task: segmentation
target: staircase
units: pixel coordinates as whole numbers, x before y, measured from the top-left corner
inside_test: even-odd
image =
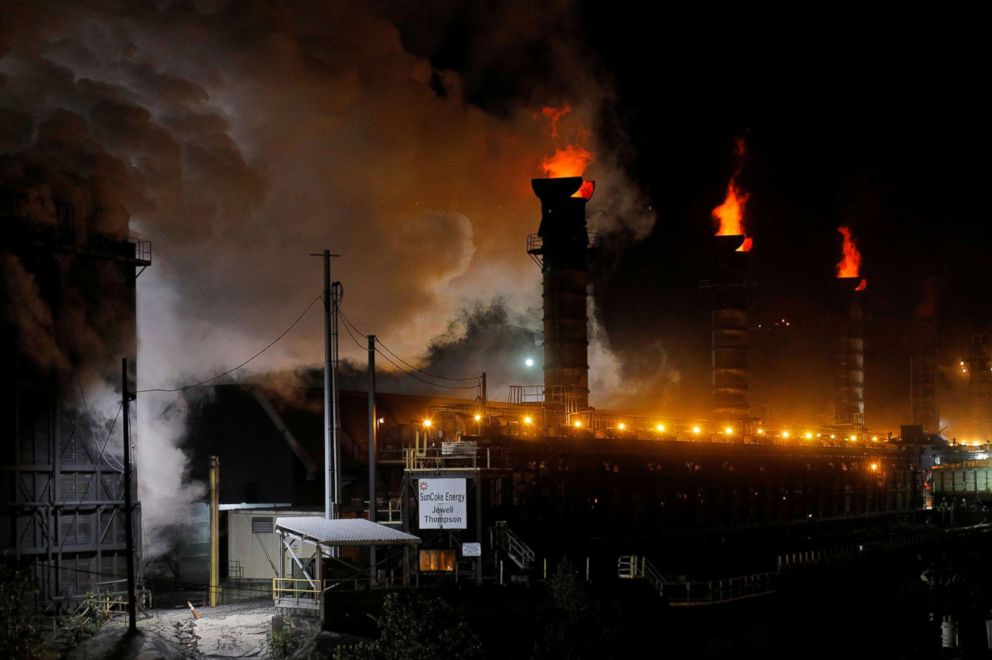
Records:
[[[648,559],[644,556],[630,555],[626,555],[618,558],[618,577],[622,579],[644,579],[663,596],[664,588],[667,582]]]
[[[510,530],[506,521],[497,521],[495,525],[490,531],[492,539],[492,546],[500,550],[522,570],[530,570],[536,558],[535,552],[518,536]]]

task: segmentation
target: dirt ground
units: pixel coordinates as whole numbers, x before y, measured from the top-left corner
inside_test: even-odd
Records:
[[[186,625],[199,638],[195,640],[196,657],[209,658],[267,658],[269,631],[275,611],[270,601],[197,608],[202,616],[195,620],[189,608],[169,610],[151,610],[147,616],[139,616],[138,629],[140,634],[132,639],[126,639],[126,619],[120,618],[107,623],[97,634],[78,645],[69,655],[70,660],[159,660],[188,657],[175,628],[175,624]]]

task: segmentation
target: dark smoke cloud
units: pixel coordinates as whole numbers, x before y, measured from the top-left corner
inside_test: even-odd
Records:
[[[216,2],[123,3],[15,2],[6,6],[0,32],[0,175],[4,189],[37,191],[26,198],[71,201],[93,230],[137,234],[152,241],[155,264],[138,280],[140,387],[167,386],[212,375],[240,362],[281,332],[320,291],[320,263],[306,255],[325,246],[342,255],[334,264],[334,278],[345,283],[345,311],[362,330],[379,334],[402,356],[420,355],[432,337],[445,336],[426,353],[425,368],[469,358],[468,348],[481,345],[495,353],[459,365],[474,372],[489,371],[500,386],[520,377],[511,367],[517,342],[531,342],[535,320],[516,322],[539,304],[539,273],[524,252],[524,237],[538,225],[538,204],[528,187],[544,156],[559,146],[540,114],[540,106],[569,103],[574,110],[560,124],[562,139],[579,138],[595,155],[587,175],[599,183],[590,218],[597,231],[621,225],[643,237],[654,218],[621,169],[618,156],[599,140],[601,109],[612,92],[576,44],[568,3],[537,9],[516,3],[477,10],[454,4],[433,6],[426,17],[358,2]],[[139,462],[147,528],[162,524],[198,492],[184,489],[185,458],[176,447],[184,412],[171,395],[147,394],[139,404]],[[320,362],[322,347],[318,314],[312,314],[252,368],[281,369]],[[446,67],[436,65],[416,44],[438,24],[455,27],[464,13],[465,47]],[[455,324],[465,332],[451,336],[448,326],[461,310],[477,308]],[[602,342],[593,352],[607,365],[613,359]],[[43,327],[47,318],[41,309],[30,318]],[[11,280],[17,280],[16,265],[4,263]],[[357,348],[343,348],[345,357],[359,357]],[[48,207],[26,211],[42,217]]]
[[[60,349],[55,337],[55,326],[49,306],[42,300],[37,282],[31,273],[26,270],[22,262],[13,254],[0,251],[0,267],[5,285],[4,315],[6,323],[15,329],[18,343],[18,348],[22,354],[32,356],[38,367],[44,370],[65,370],[69,367],[67,359]]]

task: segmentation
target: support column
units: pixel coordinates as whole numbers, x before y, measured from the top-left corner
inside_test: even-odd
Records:
[[[482,511],[482,499],[483,495],[482,474],[481,470],[476,470],[475,476],[476,488],[476,510],[475,514],[476,522],[476,538],[480,545],[480,550],[483,542],[482,532],[483,528]],[[480,555],[476,558],[476,585],[482,585],[483,581],[483,558],[480,551]]]

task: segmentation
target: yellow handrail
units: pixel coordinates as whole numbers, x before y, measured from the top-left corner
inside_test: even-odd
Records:
[[[311,598],[315,600],[319,599],[321,591],[318,584],[315,588],[308,579],[282,578],[272,578],[272,590],[273,598],[277,599],[281,597],[304,598]]]

